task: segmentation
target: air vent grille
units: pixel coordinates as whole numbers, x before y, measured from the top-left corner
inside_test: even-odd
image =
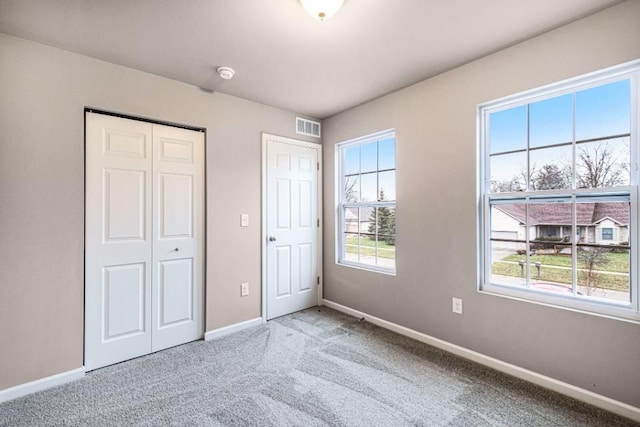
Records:
[[[321,124],[318,122],[298,117],[296,117],[296,133],[298,134],[320,138],[321,136]]]

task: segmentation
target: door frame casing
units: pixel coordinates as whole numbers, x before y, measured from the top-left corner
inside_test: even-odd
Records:
[[[267,150],[269,141],[272,140],[276,142],[309,148],[318,150],[317,163],[318,161],[317,180],[317,218],[319,222],[317,229],[317,269],[319,280],[319,284],[317,284],[317,295],[318,305],[322,305],[323,298],[323,266],[322,262],[323,258],[323,231],[322,178],[323,167],[322,150],[323,146],[319,143],[308,142],[267,133],[263,132],[261,136],[262,140],[261,167],[261,269],[261,315],[263,324],[267,322],[267,167]]]

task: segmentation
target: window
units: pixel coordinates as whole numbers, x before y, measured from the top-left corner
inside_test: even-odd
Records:
[[[481,211],[480,288],[485,291],[620,317],[639,319],[637,252],[638,228],[637,224],[638,206],[637,150],[640,61],[479,106],[479,141],[482,151],[480,173]]]
[[[338,215],[337,230],[338,236],[337,263],[389,273],[395,273],[396,216],[395,189],[396,172],[395,149],[395,132],[390,130],[338,144],[336,148],[337,172],[336,180],[339,187],[337,193],[339,210]]]

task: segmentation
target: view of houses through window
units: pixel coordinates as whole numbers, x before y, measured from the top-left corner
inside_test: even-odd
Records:
[[[560,302],[568,300],[621,307],[638,311],[632,286],[637,280],[632,274],[632,255],[636,222],[632,220],[636,193],[635,151],[632,147],[636,131],[633,127],[634,89],[638,73],[637,68],[625,74],[604,75],[598,80],[559,87],[557,91],[481,108],[483,124],[482,142],[484,153],[484,217],[483,288],[499,292],[519,289],[533,295],[550,296]]]
[[[527,286],[526,276],[529,275],[529,284],[533,289],[572,294],[574,280],[576,284],[576,294],[624,302],[630,302],[629,271],[630,253],[629,242],[630,203],[627,199],[616,200],[577,202],[555,200],[530,203],[496,203],[491,206],[491,229],[492,261],[491,279],[493,283],[515,286]],[[529,253],[527,258],[526,249],[527,237],[529,242]],[[577,254],[574,260],[574,242]],[[575,226],[573,218],[575,208]]]
[[[355,265],[371,269],[391,272],[395,271],[396,218],[395,211],[395,135],[393,131],[387,131],[343,143],[338,146],[340,169],[339,178],[341,187],[339,197],[341,221],[339,225],[340,243],[338,262],[349,265]]]

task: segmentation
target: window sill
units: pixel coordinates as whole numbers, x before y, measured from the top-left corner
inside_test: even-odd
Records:
[[[632,307],[631,304],[625,305],[621,305],[584,301],[569,297],[566,298],[540,292],[513,289],[496,285],[485,285],[478,289],[478,293],[529,303],[570,311],[578,313],[636,324],[640,324],[640,312]]]
[[[396,276],[396,270],[387,269],[379,267],[362,264],[354,263],[346,261],[336,261],[336,265],[351,268],[370,272],[383,274],[391,276]]]

